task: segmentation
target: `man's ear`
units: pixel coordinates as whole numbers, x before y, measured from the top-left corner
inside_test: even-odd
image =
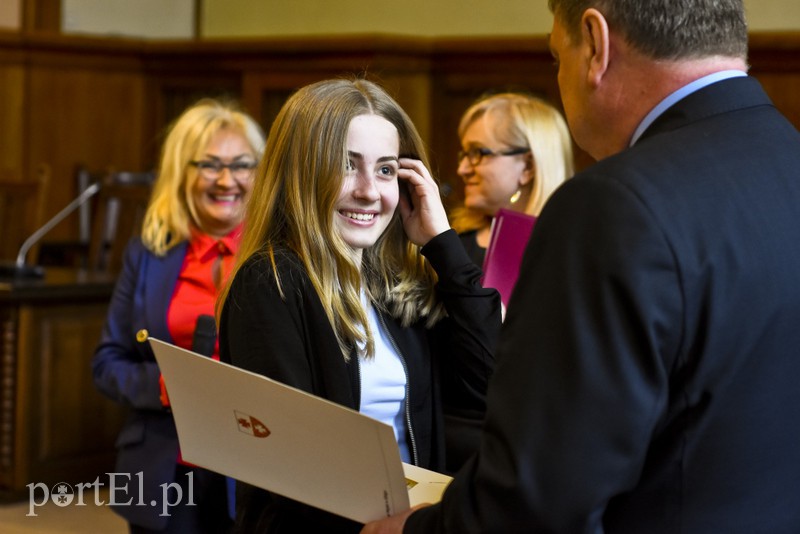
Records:
[[[597,87],[602,80],[608,68],[610,57],[610,41],[608,24],[603,14],[593,8],[585,10],[581,21],[582,33],[582,39],[589,51],[587,75],[587,82],[593,87]]]

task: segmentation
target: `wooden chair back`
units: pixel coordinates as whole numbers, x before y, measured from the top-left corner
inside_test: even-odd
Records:
[[[15,261],[20,248],[27,238],[32,234],[44,223],[45,207],[50,176],[49,167],[45,165],[40,165],[33,180],[21,180],[6,172],[0,173],[0,236],[0,260],[11,262]],[[32,264],[37,263],[38,243],[28,253],[25,263]]]
[[[91,233],[88,256],[88,268],[97,271],[105,271],[116,275],[122,268],[124,250],[129,239],[140,232],[144,216],[155,178],[155,172],[110,172],[103,177],[94,212],[91,216]]]

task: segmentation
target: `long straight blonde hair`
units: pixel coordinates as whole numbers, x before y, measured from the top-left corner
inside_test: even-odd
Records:
[[[575,173],[572,142],[566,122],[558,110],[540,98],[522,93],[505,92],[483,97],[471,105],[463,114],[458,129],[458,134],[461,139],[469,127],[482,117],[491,115],[501,119],[494,122],[497,126],[493,133],[497,139],[509,146],[530,149],[533,160],[534,178],[529,182],[531,189],[528,202],[520,211],[537,217],[546,201],[556,188]],[[460,206],[451,213],[451,225],[459,233],[489,226],[492,218],[481,212]]]
[[[374,246],[363,251],[361,265],[356,264],[351,250],[334,227],[334,210],[343,183],[347,161],[347,134],[352,119],[359,115],[372,114],[383,117],[398,129],[400,155],[417,158],[429,166],[423,143],[411,120],[396,102],[377,84],[363,79],[322,81],[301,88],[287,100],[271,127],[263,159],[248,204],[242,241],[233,272],[218,301],[218,314],[239,268],[252,256],[262,254],[269,256],[281,291],[281,284],[275,263],[277,249],[293,250],[303,264],[333,328],[345,359],[357,344],[364,344],[367,357],[374,354],[373,336],[360,297],[363,288],[373,304],[398,319],[407,326],[423,318],[431,325],[445,314],[435,295],[436,275],[417,247],[407,239],[397,212]]]
[[[212,138],[217,132],[227,129],[241,133],[248,143],[256,158],[260,158],[264,148],[264,135],[257,123],[234,103],[205,98],[200,100],[181,114],[171,125],[162,148],[158,174],[144,218],[141,235],[144,245],[157,256],[162,256],[173,247],[189,238],[192,224],[199,227],[198,218],[191,191],[198,178],[198,172],[189,165],[191,161],[201,159]]]

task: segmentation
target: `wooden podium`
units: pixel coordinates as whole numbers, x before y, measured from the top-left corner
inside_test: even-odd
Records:
[[[104,323],[115,280],[113,275],[68,269],[48,268],[41,279],[0,279],[0,429],[0,500],[7,501],[28,498],[27,484],[42,482],[50,487],[57,482],[89,483],[113,470],[115,453],[114,442],[125,415],[125,409],[101,395],[93,386],[90,362]]]

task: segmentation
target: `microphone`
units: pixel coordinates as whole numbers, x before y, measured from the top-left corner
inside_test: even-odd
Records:
[[[198,315],[192,341],[192,351],[205,356],[210,356],[214,353],[217,335],[215,318],[210,315]]]
[[[26,265],[26,256],[31,247],[35,244],[49,231],[93,196],[100,190],[100,183],[96,182],[88,187],[77,197],[25,240],[18,253],[14,264],[4,263],[0,264],[0,277],[9,278],[40,278],[44,276],[44,268],[41,266]]]

